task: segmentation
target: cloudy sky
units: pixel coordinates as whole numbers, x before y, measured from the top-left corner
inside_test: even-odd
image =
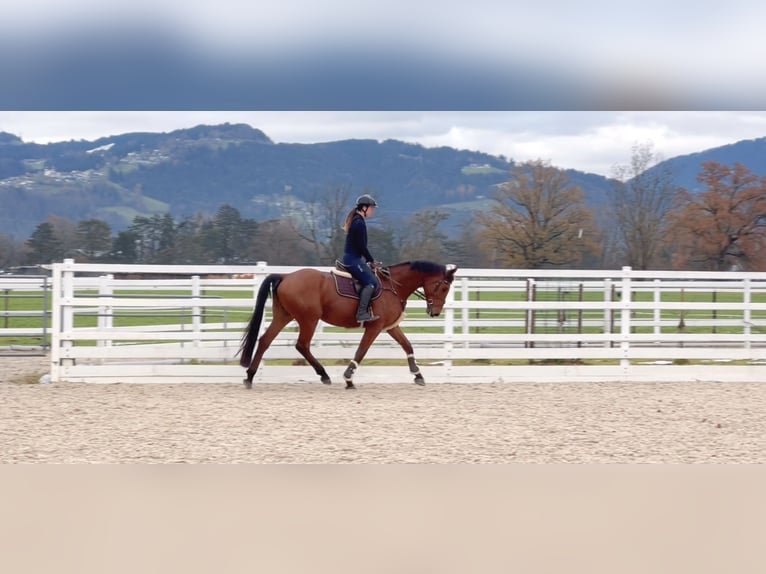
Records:
[[[67,0],[28,0],[6,3],[0,23],[0,109],[411,109],[757,109],[763,106],[766,77],[762,72],[766,42],[761,26],[766,17],[766,5],[742,0],[714,3],[697,0],[622,2],[618,0],[582,0],[578,2],[498,2],[494,0],[389,0],[385,2],[286,0],[128,0]]]
[[[640,112],[418,112],[384,111],[379,112],[253,111],[232,112],[224,111],[127,111],[107,112],[77,111],[0,111],[0,130],[14,134],[29,142],[44,143],[84,139],[89,140],[135,131],[165,132],[201,124],[246,123],[261,130],[278,143],[312,143],[354,138],[394,139],[421,144],[428,147],[444,146],[480,151],[516,160],[543,159],[563,168],[570,168],[610,176],[615,166],[628,164],[633,144],[651,144],[657,154],[667,158],[700,151],[746,139],[766,137],[766,112],[739,112],[723,111],[677,112],[646,111]]]
[[[632,144],[651,142],[658,154],[669,157],[766,135],[766,76],[762,72],[766,59],[765,4],[731,0],[724,4],[695,0],[627,2],[598,0],[550,3],[438,0],[392,0],[374,3],[342,0],[196,0],[114,0],[107,3],[95,0],[26,0],[5,5],[0,23],[0,111],[0,129],[37,142],[90,139],[132,131],[161,131],[223,122],[248,123],[278,142],[312,142],[354,138],[392,139],[484,151],[518,160],[545,159],[559,166],[608,175],[614,165],[628,162]]]

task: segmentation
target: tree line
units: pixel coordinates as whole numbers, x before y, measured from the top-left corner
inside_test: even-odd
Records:
[[[471,218],[451,238],[439,227],[449,215],[437,207],[422,210],[402,219],[386,217],[384,207],[368,225],[370,251],[383,263],[417,259],[454,263],[462,267],[573,268],[609,268],[713,270],[766,270],[766,177],[757,176],[739,162],[729,166],[710,161],[703,164],[697,178],[703,189],[694,193],[675,186],[670,172],[659,168],[660,158],[649,144],[635,144],[629,164],[614,167],[613,185],[606,204],[596,211],[585,204],[584,191],[568,182],[565,172],[540,159],[514,165],[507,182],[497,187],[490,207]],[[306,213],[278,220],[258,221],[242,217],[236,208],[225,203],[212,215],[198,214],[178,221],[169,215],[135,216],[129,228],[114,234],[108,224],[96,218],[77,222],[54,216],[39,224],[27,240],[21,244],[0,233],[0,268],[48,263],[68,258],[86,262],[162,264],[252,264],[263,260],[271,264],[305,266],[330,265],[342,255],[344,239],[342,224],[354,200],[349,188],[336,188],[308,199]]]

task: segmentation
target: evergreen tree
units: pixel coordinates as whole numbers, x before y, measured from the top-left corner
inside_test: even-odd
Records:
[[[140,241],[138,234],[132,231],[120,231],[112,244],[112,248],[109,257],[110,262],[130,264],[137,262],[138,256],[137,246]]]
[[[92,219],[79,222],[77,226],[78,251],[84,255],[90,260],[96,259],[108,252],[110,250],[112,243],[110,226],[104,221],[96,219]]]
[[[29,252],[27,258],[28,263],[33,264],[47,264],[60,261],[64,256],[64,251],[60,240],[55,233],[53,224],[47,221],[38,225],[26,243],[29,248]]]

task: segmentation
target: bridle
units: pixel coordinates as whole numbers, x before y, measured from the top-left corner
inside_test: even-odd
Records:
[[[382,287],[385,289],[389,290],[399,298],[403,308],[406,306],[406,302],[399,294],[396,289],[397,284],[400,287],[401,283],[393,279],[388,269],[389,268],[382,267],[375,270],[376,273],[388,280],[390,287]],[[433,297],[428,297],[425,292],[425,285],[414,290],[413,294],[420,299],[426,302],[427,312],[431,316],[431,309],[433,305]],[[450,285],[452,282],[443,277],[440,278],[434,281],[432,292],[437,291],[442,284]]]
[[[425,292],[425,285],[422,287],[417,289],[412,293],[420,299],[426,301],[427,313],[431,316],[431,310],[433,306],[433,297],[428,297]],[[432,292],[436,292],[442,284],[446,284],[449,288],[450,282],[443,277],[435,281],[433,285]],[[441,304],[444,305],[444,299]]]

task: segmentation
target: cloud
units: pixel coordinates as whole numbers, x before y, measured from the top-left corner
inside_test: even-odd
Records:
[[[370,110],[497,110],[740,109],[761,106],[764,85],[757,71],[764,55],[759,25],[766,8],[739,7],[737,1],[711,11],[685,1],[671,5],[649,0],[627,15],[612,4],[589,0],[583,3],[523,7],[481,0],[472,3],[400,1],[371,5],[330,0],[322,2],[220,0],[216,2],[101,2],[82,0],[64,3],[30,0],[7,7],[0,28],[0,104],[3,109]]]

